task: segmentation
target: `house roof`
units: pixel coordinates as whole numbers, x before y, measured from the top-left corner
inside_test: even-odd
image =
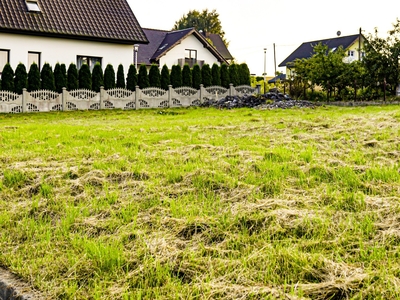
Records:
[[[145,45],[139,47],[138,56],[138,65],[143,63],[147,65],[156,62],[164,55],[174,47],[179,44],[182,40],[189,36],[193,34],[203,45],[206,48],[221,62],[227,62],[226,60],[218,50],[213,47],[196,29],[192,28],[187,29],[172,31],[167,31],[152,29],[144,29],[146,35],[148,40],[149,40],[149,44]]]
[[[211,41],[213,45],[221,54],[226,60],[232,60],[233,58],[233,57],[226,46],[222,39],[220,35],[211,33],[206,33],[206,38],[209,38]]]
[[[126,44],[143,43],[147,43],[147,39],[144,33],[126,0],[38,0],[37,2],[41,12],[29,12],[26,5],[26,0],[0,0],[0,32],[17,33],[23,34],[70,38],[113,42]]]
[[[356,34],[354,35],[346,36],[327,39],[321,40],[312,41],[303,43],[283,61],[279,65],[280,68],[288,65],[286,64],[293,62],[297,59],[310,58],[314,54],[313,47],[320,43],[327,46],[331,49],[339,48],[341,45],[345,50],[349,47],[355,42],[357,41],[360,35]]]
[[[286,80],[286,74],[280,74],[278,75],[273,78],[269,80],[268,79],[268,83],[275,83],[279,81],[283,82],[284,81]]]

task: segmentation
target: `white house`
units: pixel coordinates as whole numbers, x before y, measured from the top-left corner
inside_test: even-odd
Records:
[[[137,63],[149,66],[154,63],[161,67],[165,65],[170,69],[174,65],[178,64],[182,66],[187,62],[191,68],[196,63],[200,65],[207,64],[211,65],[215,63],[219,65],[222,63],[228,63],[222,54],[214,46],[210,44],[204,36],[194,28],[187,29],[170,31],[151,29],[143,29],[149,42],[147,45],[140,45],[138,52]]]
[[[34,61],[41,67],[46,62],[53,66],[58,62],[65,63],[67,67],[71,63],[77,64],[78,68],[85,62],[92,68],[96,62],[100,62],[103,68],[110,63],[116,68],[121,63],[126,70],[134,61],[134,44],[144,44],[149,42],[126,0],[104,0],[100,1],[86,0],[0,0],[0,73],[6,63],[10,63],[13,69],[22,61],[28,69]]]

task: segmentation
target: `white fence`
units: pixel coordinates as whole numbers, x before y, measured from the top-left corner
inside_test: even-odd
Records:
[[[198,106],[206,100],[217,100],[229,96],[242,96],[246,94],[260,93],[260,87],[240,86],[234,88],[232,84],[228,89],[220,86],[215,86],[204,88],[202,84],[199,90],[188,87],[181,87],[173,89],[170,85],[168,90],[153,87],[141,89],[137,86],[135,91],[118,88],[107,90],[101,88],[99,93],[89,90],[83,89],[68,91],[64,88],[61,94],[52,91],[44,90],[29,92],[25,89],[21,95],[6,91],[0,91],[0,113],[44,112],[55,111],[88,110],[111,109],[121,109],[126,110],[131,109],[164,108]]]

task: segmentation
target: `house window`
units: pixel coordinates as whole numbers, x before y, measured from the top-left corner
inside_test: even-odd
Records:
[[[189,49],[185,49],[185,59],[196,60],[197,60],[197,50]]]
[[[354,57],[354,51],[353,50],[349,50],[348,53],[349,58],[350,57]]]
[[[29,68],[33,63],[35,63],[39,66],[38,67],[40,71],[40,59],[41,53],[39,52],[28,52],[28,64]]]
[[[9,63],[9,54],[10,50],[0,49],[0,76],[1,74],[3,69],[6,64]]]
[[[101,66],[102,62],[102,58],[100,57],[81,56],[77,56],[77,68],[80,69],[80,67],[84,64],[88,64],[91,71],[92,71],[96,63],[99,62]]]
[[[40,9],[36,0],[27,0],[26,2],[27,10],[30,12],[40,12]]]

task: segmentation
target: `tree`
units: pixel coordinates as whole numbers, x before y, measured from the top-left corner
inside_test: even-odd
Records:
[[[239,80],[239,84],[242,85],[250,85],[250,72],[247,64],[245,63],[243,63],[238,66]]]
[[[182,72],[182,86],[191,87],[192,87],[192,73],[189,65],[187,64],[186,63],[183,67]]]
[[[134,64],[131,64],[128,70],[128,72],[126,82],[126,88],[129,90],[134,91],[136,87],[138,79],[137,76],[137,72],[136,68]]]
[[[192,87],[196,89],[200,89],[200,85],[202,84],[201,70],[199,65],[197,64],[196,63],[193,67],[192,72]]]
[[[41,88],[44,90],[54,91],[56,90],[55,83],[54,72],[53,74],[52,68],[49,63],[45,63],[41,71]]]
[[[224,88],[229,88],[231,81],[230,81],[228,65],[225,63],[224,62],[221,66],[220,72],[221,76],[221,86],[226,87]]]
[[[226,45],[228,44],[224,37],[225,33],[222,29],[221,23],[219,19],[219,15],[215,10],[209,11],[206,9],[201,12],[194,10],[190,10],[186,15],[182,16],[179,20],[175,22],[173,30],[178,30],[195,27],[199,32],[200,30],[206,33],[212,33],[220,35]]]
[[[211,69],[209,65],[210,64],[204,64],[201,69],[201,72],[202,82],[204,86],[204,87],[208,87],[212,85],[212,82]]]
[[[67,83],[65,68],[65,64],[63,69],[59,63],[56,63],[54,70],[54,76],[56,91],[61,94],[63,86],[64,87],[66,87],[66,81]]]
[[[182,71],[180,65],[173,65],[171,69],[170,78],[170,82],[173,88],[181,87],[182,85]]]
[[[91,73],[88,64],[82,64],[81,68],[80,68],[78,73],[79,79],[79,88],[82,89],[86,89],[90,90],[92,88]]]
[[[141,89],[142,89],[146,88],[150,86],[148,74],[146,65],[145,64],[141,64],[139,68],[138,80],[138,84],[140,88]]]
[[[28,74],[28,86],[27,90],[30,92],[35,91],[40,89],[41,85],[40,77],[40,73],[38,65],[35,62],[31,64]]]
[[[2,90],[7,91],[13,92],[14,90],[14,72],[10,64],[8,63],[3,67],[2,74]]]
[[[211,70],[212,76],[212,85],[216,86],[220,86],[221,84],[221,79],[220,68],[218,64],[214,63],[212,66]]]
[[[26,88],[27,88],[27,73],[25,65],[21,63],[19,63],[15,71],[14,84],[14,92],[18,94],[22,94],[23,89]]]
[[[121,63],[118,67],[117,72],[117,76],[116,87],[119,88],[125,88],[125,84],[124,69],[122,64]]]
[[[76,65],[73,63],[71,63],[68,68],[67,75],[67,90],[71,91],[79,88],[78,77],[78,71]]]
[[[160,88],[161,86],[161,77],[160,73],[159,68],[156,64],[152,64],[149,71],[149,86],[152,87],[156,87]]]
[[[238,68],[237,64],[234,64],[234,63],[230,65],[228,69],[229,73],[230,84],[231,82],[235,87],[239,85],[240,85],[238,70]]]
[[[107,64],[107,65],[104,72],[104,89],[109,90],[107,89],[112,89],[116,87],[115,74],[115,72],[113,67],[111,64]]]
[[[98,92],[100,92],[100,87],[103,86],[104,88],[104,76],[102,68],[100,63],[98,62],[96,62],[92,72],[92,90]]]
[[[170,75],[169,70],[166,64],[162,67],[161,74],[161,88],[165,90],[168,90],[170,82]]]

